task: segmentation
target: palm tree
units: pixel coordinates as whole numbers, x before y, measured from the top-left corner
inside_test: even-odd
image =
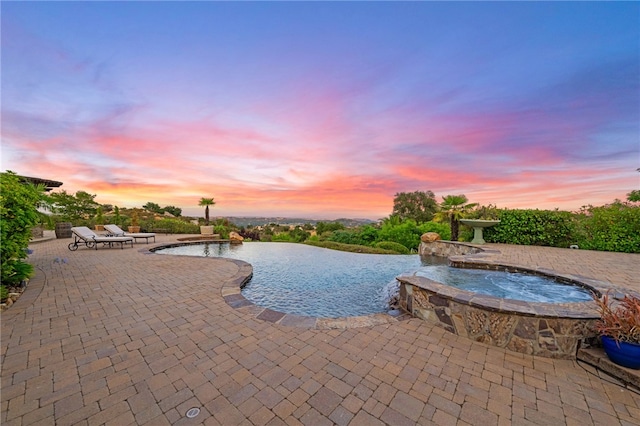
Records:
[[[451,232],[451,241],[458,241],[459,220],[464,217],[465,213],[477,206],[477,203],[467,203],[468,201],[467,196],[460,194],[462,195],[448,195],[443,197],[443,201],[440,205],[440,211],[436,214],[436,218],[443,221],[447,218],[450,222]]]
[[[214,200],[214,198],[202,198],[199,202],[199,206],[205,206],[205,224],[209,226],[209,206],[212,206],[216,204]]]

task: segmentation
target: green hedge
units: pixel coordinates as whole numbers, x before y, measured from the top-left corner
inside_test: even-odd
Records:
[[[595,250],[634,253],[640,253],[640,206],[617,201],[608,205],[597,207],[590,206],[583,209],[577,217],[577,223],[576,242],[580,248]]]
[[[152,220],[140,221],[142,230],[150,232],[161,229],[166,230],[167,233],[182,234],[200,234],[200,227],[197,225],[177,219],[165,218],[167,219]]]
[[[320,247],[336,250],[343,251],[360,253],[377,254],[398,254],[397,252],[380,248],[373,247],[360,245],[346,244],[336,242],[332,241],[320,241],[308,240],[303,243],[305,244]]]
[[[32,275],[33,271],[33,266],[21,260],[27,257],[27,250],[31,236],[31,228],[39,222],[39,215],[37,211],[37,206],[43,199],[43,188],[21,182],[20,178],[13,172],[8,171],[0,174],[0,185],[2,189],[0,196],[0,229],[1,233],[0,240],[0,271],[2,284],[15,284]]]
[[[390,241],[398,243],[409,249],[417,249],[420,244],[420,238],[423,233],[414,220],[409,219],[401,223],[397,224],[392,221],[383,224],[377,236],[377,241]]]
[[[578,213],[554,210],[498,210],[498,217],[502,223],[484,230],[484,237],[487,242],[511,244],[565,247],[575,244],[582,249],[635,253],[640,253],[640,205],[632,203],[616,201],[612,203],[597,207],[590,206],[584,208]]]
[[[400,254],[410,254],[410,250],[408,248],[401,244],[395,242],[387,241],[383,241],[375,244],[375,247],[387,250],[393,251]]]
[[[575,223],[570,212],[555,210],[500,210],[498,214],[499,224],[485,229],[483,233],[484,239],[488,242],[511,244],[565,247],[575,243],[574,231]]]

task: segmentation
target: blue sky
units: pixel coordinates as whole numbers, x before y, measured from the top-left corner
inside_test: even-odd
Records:
[[[430,189],[440,196],[464,193],[473,202],[513,208],[558,208],[574,210],[585,204],[604,204],[640,187],[640,39],[640,2],[247,2],[2,2],[2,169],[62,181],[67,191],[83,190],[96,194],[99,202],[131,207],[151,202],[182,207],[189,214],[200,214],[199,197],[215,197],[215,215],[304,215],[318,218],[386,216],[392,211],[394,193]]]

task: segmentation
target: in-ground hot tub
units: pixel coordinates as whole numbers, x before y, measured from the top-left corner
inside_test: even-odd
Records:
[[[592,329],[594,322],[599,318],[595,303],[590,300],[580,302],[552,303],[507,299],[453,287],[414,273],[398,277],[400,284],[399,305],[414,316],[444,328],[449,331],[473,340],[523,353],[553,358],[574,359],[580,342],[594,338],[596,334]],[[504,271],[515,273],[542,275],[555,280],[560,285],[575,286],[599,295],[609,287],[606,283],[559,274],[546,270],[532,270],[506,265],[495,264],[487,260],[485,254],[476,247],[439,241],[421,248],[422,254],[456,254],[449,258],[449,266],[456,267]]]

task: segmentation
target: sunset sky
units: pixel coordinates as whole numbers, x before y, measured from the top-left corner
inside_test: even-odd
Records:
[[[432,190],[439,201],[448,194],[466,194],[470,201],[502,207],[576,210],[585,204],[602,205],[640,187],[640,61],[640,3],[632,2],[13,2],[1,2],[2,61],[1,66],[1,167],[19,174],[61,181],[66,192],[81,190],[97,195],[96,201],[129,208],[150,202],[181,207],[184,214],[201,216],[200,197],[216,198],[212,216],[301,216],[319,219],[350,217],[377,219],[392,213],[394,193]]]

